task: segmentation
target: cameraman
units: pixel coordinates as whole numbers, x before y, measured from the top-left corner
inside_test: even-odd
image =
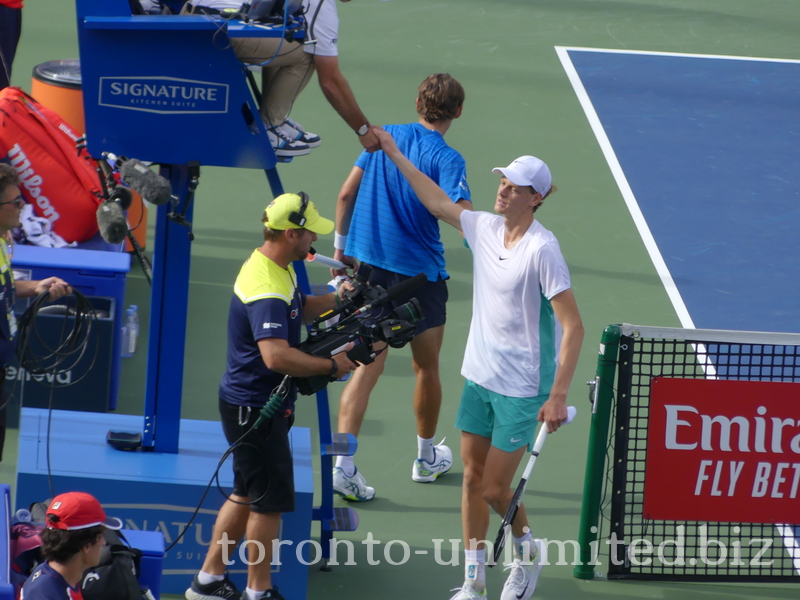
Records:
[[[247,588],[241,600],[283,599],[271,584],[272,541],[278,539],[281,513],[294,511],[293,467],[288,435],[293,420],[296,384],[288,384],[281,409],[257,429],[250,431],[262,408],[287,375],[302,377],[321,375],[340,378],[356,368],[343,351],[332,358],[315,357],[294,348],[300,341],[302,322],[335,307],[336,293],[320,296],[307,296],[299,289],[292,262],[306,257],[318,234],[331,233],[333,222],[320,216],[305,193],[280,195],[266,208],[262,221],[265,225],[263,245],[252,253],[237,277],[229,311],[227,365],[219,390],[219,406],[224,434],[230,444],[249,432],[233,452],[234,491],[219,512],[203,567],[186,592],[186,600],[213,600],[217,598],[240,598],[239,593],[225,574],[225,561],[244,534],[250,543]]]

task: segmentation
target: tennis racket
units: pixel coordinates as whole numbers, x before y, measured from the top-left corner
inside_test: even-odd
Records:
[[[542,423],[539,429],[530,458],[519,483],[509,506],[503,519],[494,544],[493,557],[493,562],[488,565],[491,567],[496,563],[505,545],[506,534],[506,530],[514,521],[516,516],[531,473],[537,458],[543,447],[548,435],[546,424]],[[568,424],[573,421],[578,411],[573,405],[566,408],[568,413],[566,421],[562,424]]]

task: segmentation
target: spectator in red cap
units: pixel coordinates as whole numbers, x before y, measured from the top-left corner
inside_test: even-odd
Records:
[[[80,585],[85,570],[98,565],[101,550],[105,543],[104,535],[105,529],[120,530],[123,522],[116,518],[108,518],[98,500],[89,494],[81,492],[69,492],[55,497],[46,512],[46,527],[41,534],[42,543],[41,552],[44,562],[38,566],[23,586],[20,600],[82,600]]]

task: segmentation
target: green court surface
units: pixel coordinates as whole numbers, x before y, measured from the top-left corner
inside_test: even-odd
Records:
[[[569,401],[580,409],[576,422],[550,439],[535,470],[525,499],[535,536],[564,541],[577,539],[590,406],[584,382],[594,376],[599,337],[606,324],[624,322],[676,327],[680,325],[553,47],[564,46],[799,59],[800,4],[794,0],[453,0],[358,0],[340,5],[340,64],[370,122],[381,124],[413,121],[416,86],[430,73],[447,71],[463,82],[467,97],[463,115],[448,132],[447,141],[465,156],[475,209],[491,210],[498,178],[490,172],[523,154],[536,154],[549,164],[559,190],[536,216],[557,235],[570,268],[587,335]],[[458,566],[437,564],[434,539],[444,540],[443,561],[451,561],[450,539],[460,538],[460,462],[435,484],[414,484],[409,477],[416,450],[411,398],[413,382],[409,350],[394,351],[373,396],[362,432],[357,464],[377,493],[375,501],[357,506],[362,521],[358,531],[339,536],[355,543],[355,565],[338,565],[329,574],[311,566],[309,599],[448,599],[463,580],[463,552],[457,552]],[[217,420],[217,388],[224,366],[227,307],[238,266],[260,242],[260,215],[271,197],[263,172],[204,167],[196,200],[183,405],[183,417]],[[286,191],[305,190],[324,215],[332,217],[337,193],[361,146],[312,82],[296,103],[292,116],[323,138],[322,146],[278,169]],[[551,599],[641,597],[671,600],[726,598],[795,598],[798,587],[785,584],[708,584],[583,581],[572,578],[572,564],[552,564],[544,569],[534,597]],[[451,278],[448,326],[440,364],[445,396],[438,434],[457,452],[459,433],[452,425],[462,385],[460,365],[471,313],[471,259],[456,231],[442,228]],[[13,83],[29,91],[31,70],[44,61],[78,57],[73,4],[65,0],[28,0],[23,17],[23,34],[14,68]],[[143,407],[146,329],[137,356],[124,360],[119,411],[139,415]],[[137,304],[146,323],[149,289],[137,266],[128,278],[128,302]],[[384,552],[392,539],[408,543],[411,558],[401,566],[388,564]],[[315,427],[316,417],[312,399],[298,401],[298,425]],[[16,438],[11,435],[0,479],[13,483]],[[505,574],[498,567],[488,573],[489,600],[498,599]],[[326,282],[326,270],[310,264],[311,282]],[[332,234],[314,245],[322,254],[332,255]],[[364,541],[369,535],[377,541],[371,566]],[[391,545],[391,561],[402,562],[400,542]],[[334,416],[341,385],[330,386]],[[490,526],[490,537],[500,522],[497,516]]]

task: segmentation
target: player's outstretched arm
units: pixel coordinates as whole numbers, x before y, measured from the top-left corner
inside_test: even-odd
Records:
[[[380,127],[373,127],[381,144],[381,148],[394,163],[409,182],[417,196],[429,211],[436,217],[461,230],[460,217],[465,208],[462,202],[454,203],[448,195],[432,180],[413,165],[402,153],[397,147],[391,135]]]

